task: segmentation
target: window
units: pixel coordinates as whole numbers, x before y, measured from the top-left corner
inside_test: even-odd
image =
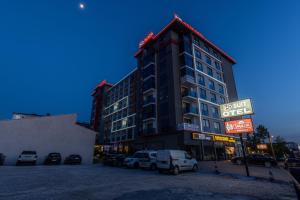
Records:
[[[201,59],[201,52],[199,50],[195,50],[195,57],[199,59]]]
[[[200,98],[205,99],[207,99],[206,90],[201,88],[200,89]]]
[[[204,45],[203,47],[206,52],[209,52],[209,50],[208,46]]]
[[[221,132],[220,123],[218,122],[214,122],[214,129],[216,133],[220,133]]]
[[[207,104],[201,103],[201,111],[202,115],[204,115],[208,116],[209,115],[208,108]]]
[[[220,63],[216,61],[215,60],[215,65],[216,69],[221,70]]]
[[[216,95],[217,94],[211,93],[211,102],[216,103],[217,102]]]
[[[194,77],[194,70],[190,69],[192,68],[184,67],[186,68],[182,68],[180,71],[181,73],[181,77],[188,75],[189,76]]]
[[[213,77],[213,70],[209,67],[207,67],[207,74]]]
[[[218,108],[214,107],[211,108],[212,112],[212,116],[215,118],[219,118],[219,113]]]
[[[219,93],[224,94],[224,87],[220,84],[218,84],[219,88]]]
[[[205,86],[205,81],[204,76],[200,75],[198,77],[198,83],[201,85]]]
[[[206,64],[207,62],[210,66],[212,62],[210,57],[206,55]]]
[[[196,69],[200,71],[203,71],[203,66],[201,62],[197,61],[196,62]]]
[[[223,81],[222,76],[220,72],[216,72],[217,79],[221,81]]]
[[[225,102],[225,98],[221,96],[220,99],[220,104],[224,104]]]
[[[203,130],[207,132],[211,131],[210,130],[210,125],[209,120],[205,119],[202,119]]]
[[[183,54],[181,57],[181,66],[185,66],[185,65],[191,68],[194,68],[193,61],[192,57],[186,54]]]
[[[210,80],[209,81],[209,87],[211,90],[215,90],[215,86],[214,81]]]

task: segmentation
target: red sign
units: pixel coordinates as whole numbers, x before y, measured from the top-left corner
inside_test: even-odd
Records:
[[[225,129],[226,133],[233,134],[244,133],[248,133],[253,132],[253,128],[252,121],[251,119],[240,119],[242,120],[237,120],[229,121],[225,122]]]
[[[147,42],[153,38],[154,34],[155,33],[151,32],[139,43],[139,48],[142,48]]]

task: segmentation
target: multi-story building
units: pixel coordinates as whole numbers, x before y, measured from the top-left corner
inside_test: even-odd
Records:
[[[219,104],[231,101],[237,100],[237,93],[233,73],[232,66],[236,61],[225,53],[179,17],[175,16],[171,22],[156,35],[151,33],[140,43],[138,51],[135,55],[137,62],[137,69],[107,91],[106,98],[107,103],[103,118],[105,129],[103,133],[109,135],[108,144],[127,144],[136,149],[146,149],[178,148],[189,150],[200,159],[210,159],[216,150],[220,158],[233,152],[235,139],[224,136],[224,125],[220,117]],[[121,92],[119,88],[128,88],[134,85],[128,93]],[[122,110],[131,104],[131,111],[126,111],[124,115]],[[112,117],[112,113],[118,113],[117,116]],[[129,123],[131,116],[134,123]],[[122,142],[132,140],[129,144]],[[130,80],[129,84],[124,80]]]

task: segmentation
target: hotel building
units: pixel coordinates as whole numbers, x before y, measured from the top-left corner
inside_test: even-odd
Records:
[[[173,20],[157,34],[151,33],[139,44],[139,48],[135,56],[137,60],[137,67],[119,82],[113,85],[103,84],[106,88],[97,93],[101,87],[97,87],[93,94],[95,103],[95,94],[102,99],[101,109],[92,111],[92,116],[97,115],[97,119],[93,116],[91,121],[92,125],[99,124],[99,135],[102,144],[114,146],[115,150],[123,151],[145,149],[162,149],[167,148],[188,150],[199,159],[211,160],[216,153],[219,159],[228,158],[234,153],[236,145],[235,138],[226,136],[224,129],[223,121],[220,117],[219,104],[237,100],[237,93],[232,66],[236,63],[234,59],[228,55],[191,26],[175,15]]]

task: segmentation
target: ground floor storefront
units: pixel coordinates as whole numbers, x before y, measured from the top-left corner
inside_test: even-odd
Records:
[[[212,134],[194,132],[186,131],[177,132],[166,134],[159,134],[151,136],[145,137],[141,137],[136,140],[127,142],[117,143],[107,145],[103,145],[103,151],[115,152],[127,154],[131,154],[139,150],[150,150],[173,149],[178,149],[185,150],[198,160],[228,160],[237,155],[241,155],[241,147],[240,143],[239,138],[231,136],[219,134]]]

